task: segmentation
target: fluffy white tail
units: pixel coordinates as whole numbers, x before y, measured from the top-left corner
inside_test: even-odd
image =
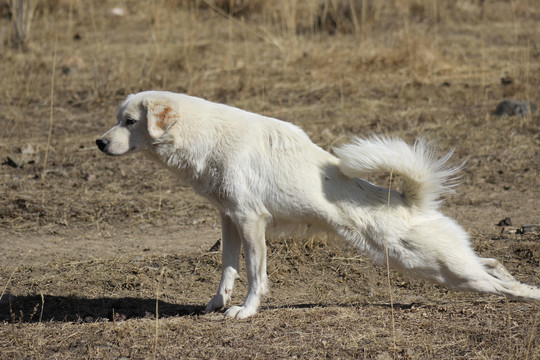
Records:
[[[344,145],[334,150],[336,154],[341,161],[340,168],[345,175],[351,177],[361,177],[369,173],[380,172],[392,172],[403,177],[402,193],[409,203],[423,209],[439,207],[439,197],[456,185],[456,175],[461,167],[450,167],[447,163],[453,152],[453,150],[441,157],[437,156],[434,148],[424,140],[417,140],[413,147],[399,139],[372,136],[366,139],[357,138],[353,143]]]

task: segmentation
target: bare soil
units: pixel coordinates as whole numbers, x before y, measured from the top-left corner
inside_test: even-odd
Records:
[[[129,93],[150,89],[184,92],[296,123],[325,149],[369,133],[397,135],[409,141],[422,136],[435,141],[443,152],[455,148],[454,162],[466,161],[461,186],[444,200],[443,211],[468,229],[478,254],[499,258],[520,281],[540,285],[540,233],[512,231],[524,224],[539,224],[540,114],[501,117],[491,114],[501,100],[512,99],[540,103],[540,4],[529,1],[456,2],[406,1],[359,2],[351,13],[351,1],[329,1],[336,6],[323,11],[316,1],[283,2],[245,1],[40,1],[28,36],[22,43],[14,40],[13,21],[7,2],[0,1],[0,228],[0,359],[95,359],[194,358],[540,359],[539,304],[510,301],[500,297],[453,291],[374,266],[369,259],[344,243],[322,237],[268,239],[271,292],[258,315],[246,320],[225,319],[222,313],[204,314],[203,309],[219,285],[221,253],[209,250],[220,238],[219,216],[209,203],[177,183],[173,175],[139,154],[123,158],[107,158],[93,145],[96,138],[115,124],[116,107]],[[240,304],[246,292],[245,277],[239,281],[232,303]],[[508,216],[513,224],[509,232],[495,225]],[[369,180],[388,185],[387,175],[376,175]]]

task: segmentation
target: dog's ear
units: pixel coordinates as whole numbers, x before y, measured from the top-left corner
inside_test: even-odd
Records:
[[[151,138],[155,140],[159,138],[173,125],[178,121],[179,115],[172,103],[167,99],[147,98],[143,100],[143,106],[146,110],[147,116],[147,122],[148,132]]]

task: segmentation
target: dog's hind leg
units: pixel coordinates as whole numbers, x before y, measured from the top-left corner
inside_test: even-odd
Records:
[[[496,284],[497,288],[501,285],[502,289],[499,288],[498,293],[520,300],[540,300],[540,289],[534,286],[522,283],[516,280],[498,260],[490,258],[481,258],[482,263],[487,273],[492,277],[491,282]]]
[[[247,216],[243,216],[237,221],[237,225],[242,242],[246,264],[246,268],[248,283],[248,293],[242,306],[233,306],[226,311],[225,315],[229,317],[246,318],[257,313],[260,302],[261,296],[265,294],[267,290],[266,255],[265,233],[266,223],[266,217],[256,214],[251,214]]]
[[[214,311],[222,308],[228,304],[231,298],[235,280],[239,277],[238,273],[239,269],[239,259],[241,243],[241,238],[237,228],[231,218],[224,214],[221,214],[222,226],[222,278],[216,295],[211,300],[206,307],[205,311],[208,312]]]
[[[499,261],[495,259],[491,258],[481,258],[482,263],[486,271],[492,276],[498,279],[512,282],[513,281],[517,281]]]
[[[540,289],[534,286],[522,283],[516,280],[503,279],[493,276],[485,269],[485,273],[476,278],[472,278],[462,284],[458,287],[465,290],[488,293],[506,296],[516,300],[527,301],[540,301]]]
[[[462,290],[480,292],[501,295],[525,301],[540,300],[540,291],[537,287],[521,283],[515,279],[499,261],[491,258],[480,258],[472,249],[468,235],[463,228],[449,218],[442,218],[426,221],[411,229],[405,237],[407,241],[399,243],[408,245],[402,248],[403,259],[397,261],[405,272],[434,281],[446,286]],[[390,254],[395,253],[392,248]],[[407,262],[402,261],[407,258]]]

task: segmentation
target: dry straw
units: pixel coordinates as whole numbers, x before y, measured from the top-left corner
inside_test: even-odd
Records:
[[[526,359],[527,360],[530,358],[530,354],[533,341],[536,332],[535,330],[537,326],[538,315],[539,313],[537,310],[535,317],[532,328],[531,333],[531,335],[527,346]]]
[[[9,8],[12,15],[11,19],[14,29],[13,40],[18,49],[23,49],[30,35],[36,9],[38,4],[38,0],[10,0],[8,3]]]
[[[0,300],[2,299],[12,279],[20,265],[23,263],[31,252],[33,250],[29,250],[20,262],[16,265],[14,269],[10,275],[2,292],[0,295]]]
[[[396,358],[397,348],[396,342],[395,319],[393,297],[393,293],[392,289],[390,271],[389,254],[388,241],[388,237],[386,237],[385,250],[386,261],[387,271],[387,278],[389,294],[391,313],[392,334],[393,340],[393,350],[394,358]],[[390,171],[387,206],[388,206],[388,220],[390,223],[390,206],[391,194],[393,175],[393,171]]]
[[[50,111],[49,126],[46,146],[44,159],[42,172],[41,176],[43,180],[45,179],[47,163],[50,146],[51,137],[52,135],[52,131],[54,120],[53,113],[54,115],[54,96],[55,74],[56,65],[57,43],[58,38],[56,35],[55,39],[53,57],[53,62],[51,78],[50,95]]]
[[[42,299],[40,314],[39,318],[39,322],[40,324],[42,323],[44,308],[44,303],[45,301],[43,291],[41,294],[41,301]]]
[[[158,342],[159,328],[159,307],[160,287],[163,280],[165,270],[164,267],[161,271],[158,282],[156,292],[155,316],[155,334],[154,341],[153,358],[156,359],[157,353]]]
[[[242,22],[237,20],[230,16],[227,12],[215,5],[211,2],[207,0],[200,0],[211,9],[220,15],[234,22],[235,24],[254,36],[282,50],[282,46],[276,37],[267,32],[263,34],[247,26]]]

